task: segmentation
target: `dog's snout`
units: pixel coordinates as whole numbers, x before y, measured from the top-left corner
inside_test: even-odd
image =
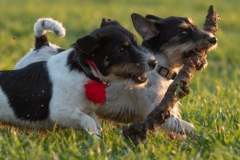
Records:
[[[209,42],[213,44],[216,44],[217,42],[217,38],[215,37],[211,37],[210,39],[209,37]]]
[[[158,61],[156,60],[150,60],[148,63],[148,65],[151,71],[155,69],[157,66]]]

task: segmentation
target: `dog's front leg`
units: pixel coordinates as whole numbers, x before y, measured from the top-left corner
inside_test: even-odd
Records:
[[[100,136],[102,129],[100,122],[99,124],[99,122],[95,112],[94,112],[91,114],[89,115],[94,119],[97,126],[98,132]]]
[[[93,135],[93,137],[97,139],[101,138],[99,136],[101,133],[98,129],[95,121],[94,118],[82,112],[77,108],[71,108],[73,109],[64,110],[60,111],[60,110],[56,113],[52,113],[51,115],[51,119],[60,125],[67,128],[71,128],[79,130],[82,129],[89,133],[89,134]]]
[[[179,108],[179,104],[177,104],[177,106],[176,104],[172,110],[171,109],[170,116],[163,125],[163,128],[168,132],[184,133],[188,135],[193,135],[194,129],[195,128],[194,125],[189,122],[186,121],[182,119],[180,113]]]
[[[188,135],[192,135],[194,134],[193,131],[194,127],[195,129],[194,125],[188,122],[183,120],[179,117],[176,116],[172,114],[171,115],[167,120],[164,125],[165,126],[163,126],[166,131],[181,133],[184,133]]]

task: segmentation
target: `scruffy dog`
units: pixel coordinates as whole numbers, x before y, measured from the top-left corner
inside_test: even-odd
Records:
[[[71,49],[69,49],[51,57],[48,61],[41,61],[33,63],[21,69],[0,72],[0,121],[14,124],[39,128],[51,128],[55,123],[64,127],[70,127],[76,129],[83,129],[88,132],[93,134],[97,138],[100,133],[100,125],[95,114],[96,109],[104,103],[105,97],[99,100],[94,97],[95,92],[87,91],[94,89],[101,89],[103,95],[105,91],[106,83],[111,82],[120,82],[137,86],[146,83],[148,67],[145,54],[136,44],[136,40],[133,34],[124,28],[117,22],[110,23],[105,19],[102,20],[103,26],[89,34],[76,40]],[[155,60],[150,60],[150,62],[156,64]]]
[[[183,65],[184,58],[187,58],[187,53],[193,50],[209,49],[209,51],[215,47],[217,41],[215,36],[197,28],[188,18],[180,17],[175,17],[161,18],[153,15],[149,15],[145,18],[137,14],[133,14],[132,19],[134,26],[137,31],[143,38],[142,46],[154,54],[158,61],[158,69],[148,76],[149,81],[148,82],[146,88],[130,88],[123,84],[113,84],[107,88],[107,101],[102,107],[98,108],[97,113],[100,117],[119,122],[134,122],[143,120],[160,102],[167,89]],[[175,106],[171,113],[171,116],[163,126],[167,131],[171,131],[183,133],[191,134],[194,126],[190,123],[181,119],[180,112],[178,106]]]

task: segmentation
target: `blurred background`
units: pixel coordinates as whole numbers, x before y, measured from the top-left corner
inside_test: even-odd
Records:
[[[231,0],[231,2],[224,0],[220,0],[216,1],[212,0],[207,1],[199,0],[190,1],[188,0],[136,0],[123,0],[119,1],[107,0],[50,0],[0,0],[0,7],[0,69],[11,69],[17,60],[21,57],[32,47],[34,38],[33,35],[33,26],[37,19],[43,17],[51,17],[63,23],[67,30],[66,36],[62,39],[50,34],[50,40],[63,47],[68,48],[77,38],[86,34],[99,27],[102,18],[105,17],[117,20],[124,26],[136,34],[131,22],[130,15],[135,12],[143,15],[152,14],[162,17],[166,17],[174,15],[192,18],[195,24],[201,28],[209,5],[212,4],[218,12],[220,16],[219,27],[217,34],[219,47],[212,55],[211,53],[209,60],[214,60],[219,63],[227,62],[237,68],[238,63],[240,59],[238,55],[238,50],[240,31],[240,22],[239,18],[240,12],[239,0]],[[139,37],[137,42],[141,43],[141,38]]]
[[[190,1],[188,0],[128,0],[115,1],[111,0],[60,0],[1,0],[0,3],[0,69],[12,69],[17,61],[32,47],[34,42],[33,27],[38,18],[47,17],[51,17],[63,23],[66,29],[66,36],[61,39],[55,35],[50,33],[49,36],[50,41],[64,48],[69,48],[72,43],[78,38],[87,34],[100,26],[101,20],[104,17],[117,20],[125,27],[138,36],[138,43],[141,44],[141,39],[134,29],[131,20],[130,15],[135,12],[143,15],[150,14],[156,15],[160,17],[179,16],[192,18],[194,23],[201,29],[209,6],[214,5],[215,10],[219,13],[220,17],[219,24],[219,28],[217,33],[218,41],[218,48],[214,51],[210,53],[208,57],[209,65],[204,75],[204,78],[198,80],[203,82],[200,86],[214,84],[206,82],[216,81],[218,86],[224,85],[226,86],[231,85],[239,91],[240,67],[240,54],[239,50],[240,40],[240,5],[238,0],[231,0],[231,2],[226,0],[220,0],[216,1],[212,0],[207,1],[199,0]],[[199,79],[203,76],[198,76]],[[193,87],[196,87],[193,82]],[[210,89],[213,87],[209,85]]]

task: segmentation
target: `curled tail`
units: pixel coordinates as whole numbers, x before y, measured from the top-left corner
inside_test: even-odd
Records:
[[[53,18],[40,18],[42,19],[38,19],[36,23],[34,25],[35,44],[35,49],[38,49],[45,45],[49,45],[48,37],[47,36],[47,32],[53,32],[60,38],[65,36],[65,29],[61,23],[57,21],[52,19]]]

